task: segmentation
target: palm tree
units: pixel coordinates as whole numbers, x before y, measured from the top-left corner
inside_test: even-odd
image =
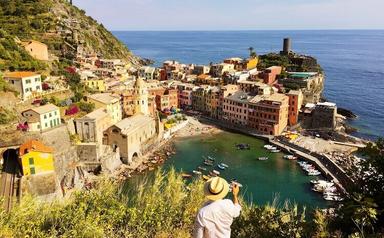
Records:
[[[253,47],[249,47],[248,49],[250,53],[250,57],[252,58],[256,58],[257,56],[256,52],[255,52]]]

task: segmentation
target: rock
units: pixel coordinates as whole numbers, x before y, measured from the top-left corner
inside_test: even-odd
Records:
[[[351,111],[350,110],[338,107],[337,109],[337,113],[349,119],[353,119],[357,118],[357,115],[355,114]]]

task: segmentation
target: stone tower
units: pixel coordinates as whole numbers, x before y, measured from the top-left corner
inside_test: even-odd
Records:
[[[135,114],[141,113],[145,115],[147,115],[149,114],[148,103],[148,88],[147,90],[146,84],[142,78],[141,79],[139,76],[134,85],[133,100],[135,108],[134,110]]]

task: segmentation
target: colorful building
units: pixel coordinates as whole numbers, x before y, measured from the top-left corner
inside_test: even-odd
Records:
[[[52,104],[48,104],[46,105],[34,108],[31,108],[23,112],[22,111],[22,115],[26,120],[28,127],[29,131],[42,131],[53,128],[57,126],[61,125],[61,118],[60,111],[58,107]]]
[[[41,79],[41,75],[37,74],[33,72],[10,72],[12,73],[7,73],[4,75],[4,79],[8,82],[19,92],[22,99],[23,100],[25,100],[41,95],[42,89]]]
[[[85,85],[90,89],[94,91],[104,92],[106,91],[106,87],[105,83],[103,79],[95,79],[91,78],[93,79],[88,79],[84,81]]]
[[[38,60],[47,61],[49,60],[48,49],[47,45],[38,41],[30,40],[31,41],[27,41],[21,42],[21,44],[28,53],[34,58]]]
[[[224,98],[223,107],[223,114],[222,119],[236,125],[246,126],[248,123],[248,102],[251,97],[246,93],[242,91],[237,91],[237,92]]]
[[[302,93],[301,90],[291,90],[286,94],[289,98],[289,117],[288,122],[289,126],[293,126],[297,124],[298,122],[299,116],[299,112],[303,103],[304,98]]]
[[[275,135],[279,135],[283,132],[287,125],[288,121],[289,97],[283,94],[274,94],[270,95],[259,95],[253,98],[249,102],[248,126],[256,130],[259,134]]]
[[[113,123],[117,123],[117,122],[122,120],[122,110],[120,101],[120,97],[112,95],[113,94],[107,93],[97,93],[99,94],[94,94],[90,95],[87,97],[87,101],[95,104],[95,108],[97,109],[101,108],[105,108],[110,115],[111,115],[112,121]]]
[[[31,140],[20,146],[19,151],[19,155],[21,160],[22,170],[24,176],[31,175],[40,174],[48,172],[54,172],[53,149],[50,147],[46,146],[42,143],[35,140]]]

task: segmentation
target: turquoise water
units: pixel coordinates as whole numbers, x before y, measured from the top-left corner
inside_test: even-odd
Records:
[[[326,207],[327,203],[322,198],[319,194],[315,193],[310,190],[310,180],[315,177],[307,177],[295,161],[289,161],[282,158],[284,154],[280,153],[271,153],[263,148],[264,142],[255,138],[227,132],[210,136],[205,135],[197,137],[179,139],[175,143],[176,151],[176,155],[167,160],[164,166],[166,170],[174,166],[178,171],[191,172],[199,166],[203,166],[203,160],[202,156],[211,156],[216,158],[216,164],[222,162],[228,164],[229,168],[224,171],[220,170],[216,167],[204,166],[210,169],[215,169],[221,172],[221,176],[225,178],[229,181],[234,178],[244,185],[241,191],[246,200],[260,205],[272,202],[276,195],[281,203],[287,200],[309,208],[320,207]],[[234,147],[236,143],[245,143],[250,144],[251,150],[238,150]],[[270,159],[266,161],[260,161],[256,158],[266,156]]]

